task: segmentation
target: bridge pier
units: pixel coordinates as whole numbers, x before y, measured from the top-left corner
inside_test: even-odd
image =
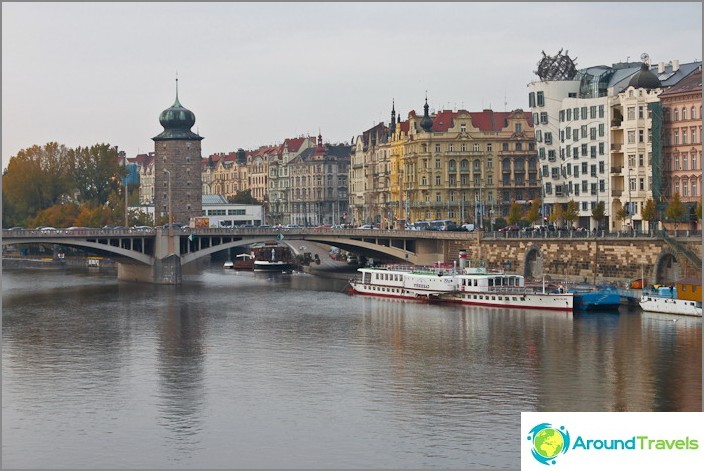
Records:
[[[117,263],[118,273],[118,280],[158,284],[179,285],[182,280],[182,271],[181,260],[178,255],[173,254],[161,259],[155,260],[153,265],[142,265],[122,263]]]
[[[168,231],[158,228],[155,240],[154,252],[155,252],[153,264],[149,265],[118,263],[118,280],[142,282],[157,284],[177,285],[181,283],[182,279],[182,270],[181,257],[173,251],[178,250],[178,236],[173,235],[169,236]]]

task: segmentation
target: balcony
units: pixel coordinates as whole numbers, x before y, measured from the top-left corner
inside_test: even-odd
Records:
[[[622,171],[623,166],[612,166],[610,170],[610,173],[613,174],[620,174]]]
[[[611,192],[611,196],[614,197],[620,197],[622,195],[623,191],[624,190],[612,190]]]
[[[621,153],[623,144],[621,143],[612,143],[610,146],[611,151],[618,153]]]

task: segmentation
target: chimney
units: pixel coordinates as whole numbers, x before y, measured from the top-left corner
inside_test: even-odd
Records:
[[[679,60],[672,60],[672,71],[675,72],[679,70]]]
[[[660,74],[664,73],[665,69],[665,65],[664,62],[659,62],[658,65],[658,73]]]

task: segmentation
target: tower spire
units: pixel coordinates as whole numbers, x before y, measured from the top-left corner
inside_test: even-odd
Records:
[[[178,73],[176,70],[175,86],[176,92],[176,96],[174,104],[174,106],[182,106],[179,101],[178,94]]]

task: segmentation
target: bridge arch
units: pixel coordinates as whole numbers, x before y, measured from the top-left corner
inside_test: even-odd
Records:
[[[27,238],[25,239],[14,239],[10,241],[3,240],[2,245],[18,245],[22,244],[41,245],[57,245],[67,247],[74,247],[83,249],[90,253],[102,256],[106,256],[118,262],[125,263],[134,263],[148,265],[153,264],[154,257],[137,251],[107,244],[94,242],[78,239],[56,238],[42,238],[40,241],[35,238]]]
[[[232,248],[239,247],[272,240],[271,236],[265,237],[253,237],[224,243],[200,249],[196,251],[183,254],[181,257],[181,263],[184,265],[195,261],[199,259],[221,251],[228,250]]]
[[[541,253],[539,247],[530,247],[526,252],[524,256],[524,272],[523,276],[527,279],[542,276],[543,272],[543,261]]]
[[[682,267],[676,256],[669,248],[665,248],[660,252],[652,269],[652,273],[649,279],[653,280],[653,284],[672,284],[682,277]]]

